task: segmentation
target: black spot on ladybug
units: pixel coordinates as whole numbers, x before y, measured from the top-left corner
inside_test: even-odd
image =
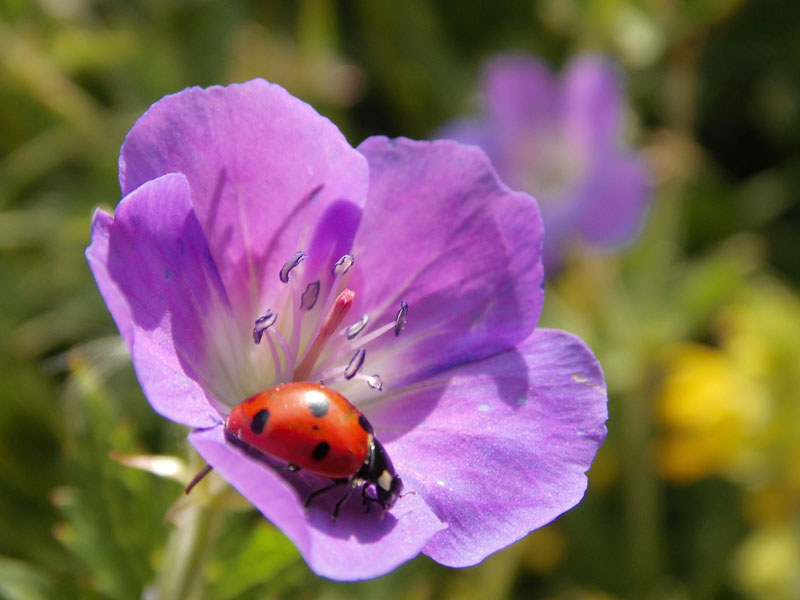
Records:
[[[329,400],[321,394],[314,394],[307,397],[308,406],[311,412],[315,417],[320,418],[325,416],[329,409]]]
[[[319,429],[320,428],[316,425],[312,425],[312,430],[314,431],[318,431]]]
[[[369,434],[373,434],[373,429],[371,425],[364,415],[362,413],[359,417],[358,421],[363,430]]]
[[[269,418],[270,414],[267,409],[262,409],[254,415],[250,424],[250,428],[254,434],[259,435],[263,432],[265,426]]]
[[[330,450],[330,446],[326,441],[322,441],[315,447],[312,453],[312,458],[317,461],[323,460],[328,454]]]

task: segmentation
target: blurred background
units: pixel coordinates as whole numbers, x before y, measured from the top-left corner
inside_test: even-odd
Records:
[[[217,526],[201,568],[187,575],[193,592],[204,598],[553,599],[800,599],[800,36],[800,4],[794,0],[518,0],[509,2],[325,0],[274,2],[230,0],[1,0],[0,19],[0,599],[153,597],[167,565],[174,529],[164,518],[181,493],[180,483],[120,464],[109,456],[167,454],[190,460],[184,429],[159,418],[150,410],[83,258],[93,208],[117,204],[117,150],[133,122],[154,100],[190,85],[224,84],[260,76],[278,83],[336,122],[354,146],[372,133],[424,138],[451,118],[480,111],[479,73],[486,58],[507,51],[527,51],[559,68],[587,49],[618,60],[628,82],[625,139],[645,154],[656,184],[648,221],[637,241],[617,254],[575,250],[548,283],[543,325],[571,330],[587,340],[604,365],[610,393],[609,437],[590,472],[588,496],[575,510],[475,568],[451,571],[422,557],[373,582],[335,584],[312,575],[289,542],[251,510],[231,510]]]

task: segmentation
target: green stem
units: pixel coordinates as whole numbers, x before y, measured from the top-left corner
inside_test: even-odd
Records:
[[[160,600],[195,600],[203,597],[205,580],[204,567],[209,557],[219,521],[223,512],[212,503],[192,505],[184,509],[177,524],[171,532],[157,582]]]
[[[620,416],[624,421],[622,428],[625,463],[624,499],[628,556],[627,560],[632,592],[638,597],[647,597],[652,593],[661,572],[662,548],[662,537],[661,524],[662,512],[659,483],[653,470],[651,455],[651,431],[652,413],[647,394],[637,386],[636,390],[631,390],[623,396],[624,406]]]

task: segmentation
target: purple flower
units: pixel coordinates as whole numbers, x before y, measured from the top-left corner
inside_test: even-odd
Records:
[[[122,147],[120,161],[122,199],[113,216],[97,211],[87,256],[99,287],[125,341],[144,392],[157,413],[194,429],[188,438],[202,456],[292,540],[315,573],[335,579],[360,579],[382,575],[421,552],[448,566],[470,566],[557,517],[580,501],[586,487],[585,473],[605,435],[606,393],[600,366],[580,339],[559,331],[535,329],[543,300],[542,229],[535,201],[502,185],[482,151],[447,141],[432,143],[374,137],[353,149],[333,124],[279,87],[258,79],[241,85],[186,90],[158,101],[137,121]],[[338,494],[327,494],[305,509],[303,499],[327,481],[307,473],[272,468],[225,441],[222,422],[231,408],[255,393],[295,378],[324,383],[342,393],[367,415],[407,490],[388,513],[365,512],[357,493],[344,504],[336,522],[330,516]],[[328,340],[319,331],[338,294],[347,287],[356,295],[343,326]],[[399,326],[402,301],[408,304],[405,327]],[[352,361],[359,349],[366,351],[362,368]]]
[[[622,85],[617,67],[604,57],[587,55],[573,59],[560,79],[555,78],[545,65],[530,56],[506,55],[489,62],[484,73],[485,115],[482,119],[456,121],[444,127],[437,136],[478,145],[486,151],[504,182],[514,189],[523,190],[533,195],[539,203],[547,234],[543,252],[546,270],[558,266],[566,246],[577,239],[598,246],[617,246],[631,240],[638,232],[649,202],[650,192],[649,174],[641,157],[624,149],[620,142],[624,104]]]

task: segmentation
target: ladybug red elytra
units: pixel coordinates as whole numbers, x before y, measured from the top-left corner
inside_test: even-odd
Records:
[[[341,394],[320,384],[308,382],[291,382],[277,385],[252,396],[233,408],[225,421],[225,434],[228,441],[252,454],[261,453],[287,462],[290,470],[304,469],[309,472],[332,480],[331,484],[309,494],[304,504],[308,507],[313,499],[336,487],[348,485],[349,491],[334,505],[333,518],[337,518],[339,509],[351,490],[360,487],[363,503],[377,503],[385,510],[391,509],[402,491],[403,484],[382,444],[374,437],[372,427],[364,415]],[[187,492],[211,468],[207,467],[187,488]]]

